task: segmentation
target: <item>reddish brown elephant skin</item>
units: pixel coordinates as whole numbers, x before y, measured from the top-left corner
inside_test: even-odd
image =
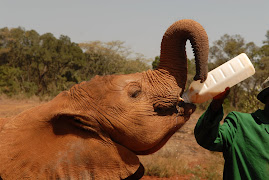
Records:
[[[158,70],[149,70],[145,72],[125,75],[97,76],[89,81],[75,85],[69,90],[61,93],[49,102],[23,112],[17,116],[7,119],[0,119],[0,178],[5,179],[99,179],[138,179],[143,176],[143,167],[140,163],[137,155],[153,153],[161,148],[167,141],[189,118],[196,108],[193,104],[185,104],[180,97],[184,91],[187,75],[187,62],[185,48],[186,40],[190,40],[194,49],[197,70],[195,80],[205,81],[207,74],[208,40],[206,32],[200,24],[192,20],[181,20],[170,26],[164,35],[161,46],[160,64]]]

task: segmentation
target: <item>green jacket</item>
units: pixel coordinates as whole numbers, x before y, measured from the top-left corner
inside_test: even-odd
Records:
[[[217,113],[213,114],[210,107],[207,110],[199,119],[194,130],[196,141],[203,147],[209,150],[222,152],[225,160],[223,176],[223,179],[243,179],[264,180],[269,179],[269,119],[264,116],[263,110],[258,110],[255,112],[250,114],[246,113],[234,112],[229,113],[225,119],[223,124],[219,124],[223,117],[223,107]]]

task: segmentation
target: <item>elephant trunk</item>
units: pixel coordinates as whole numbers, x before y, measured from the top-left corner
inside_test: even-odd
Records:
[[[192,46],[195,58],[196,68],[196,74],[193,80],[201,80],[203,83],[206,79],[208,70],[207,65],[209,48],[208,39],[206,32],[200,24],[195,21],[187,19],[185,19],[176,22],[169,27],[165,33],[162,40],[161,47],[160,63],[157,71],[168,71],[171,75],[175,77],[178,84],[184,90],[187,79],[187,59],[185,45],[186,47],[186,41],[189,40]]]

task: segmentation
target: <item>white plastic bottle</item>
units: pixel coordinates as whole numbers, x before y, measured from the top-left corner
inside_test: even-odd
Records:
[[[251,62],[245,53],[243,53],[230,60],[218,67],[208,73],[208,77],[204,83],[200,83],[200,81],[193,81],[190,85],[189,89],[185,92],[183,93],[182,98],[183,98],[185,102],[192,103],[202,103],[212,98],[225,90],[225,88],[230,87],[231,87],[253,75],[255,72],[255,70]]]

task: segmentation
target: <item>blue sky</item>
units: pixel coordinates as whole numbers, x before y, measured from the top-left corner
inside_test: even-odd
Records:
[[[0,0],[0,28],[7,27],[16,27],[20,26],[28,30],[35,29],[40,35],[50,31],[58,38],[61,34],[69,36],[73,42],[77,43],[97,40],[104,41],[120,40],[125,42],[127,46],[137,53],[142,53],[148,58],[153,58],[159,54],[160,50],[160,45],[162,37],[167,28],[174,22],[181,19],[193,19],[201,23],[208,33],[210,45],[226,33],[230,35],[240,34],[247,42],[253,41],[256,45],[261,46],[267,30],[269,30],[269,0],[228,0],[224,1],[214,0],[138,0],[134,1],[126,0],[48,0],[44,1],[36,0]],[[193,58],[192,53],[188,44],[187,52],[189,58]]]

